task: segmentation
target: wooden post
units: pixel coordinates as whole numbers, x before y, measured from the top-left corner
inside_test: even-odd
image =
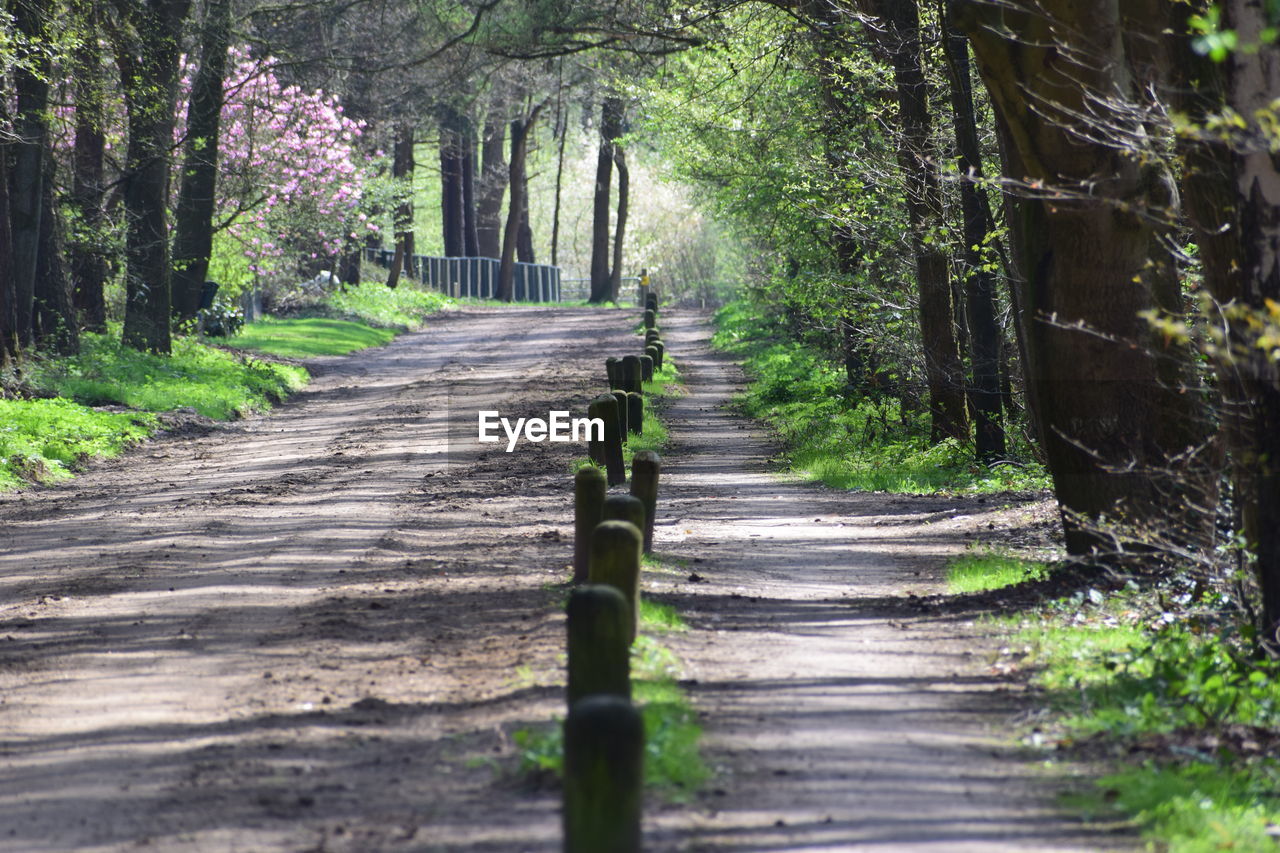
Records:
[[[656,313],[658,309],[658,299],[655,293],[650,290],[646,293],[645,302],[645,310],[652,310]]]
[[[665,354],[665,345],[661,339],[655,339],[650,346],[654,347],[657,351],[657,358],[655,362],[656,368],[661,370]]]
[[[588,406],[588,417],[593,419],[598,418],[604,422],[604,432],[603,441],[589,441],[589,453],[592,459],[606,468],[608,485],[617,485],[625,482],[625,472],[621,442],[618,431],[620,422],[617,399],[611,394],[604,394],[593,399]]]
[[[604,520],[592,532],[589,569],[589,579],[591,584],[608,584],[620,590],[626,599],[631,610],[628,631],[629,642],[634,640],[638,627],[638,584],[643,537],[641,531],[629,521]]]
[[[632,495],[611,495],[605,499],[602,510],[602,521],[626,521],[631,523],[643,532],[645,521],[645,509],[642,499]]]
[[[633,458],[630,494],[642,503],[644,510],[644,523],[642,529],[642,553],[651,553],[653,546],[653,535],[661,460],[657,453],[650,451],[642,451]]]
[[[647,354],[639,357],[641,368],[641,377],[642,381],[653,381],[654,363],[653,358]]]
[[[621,361],[622,390],[630,392],[642,392],[641,372],[639,355],[626,355]]]
[[[637,434],[643,434],[643,397],[641,394],[632,392],[627,394],[628,418],[628,428],[633,432]]]
[[[659,352],[656,346],[651,344],[646,347],[645,354],[650,360],[652,366],[651,373],[660,369]],[[652,374],[650,378],[652,380]]]
[[[619,361],[616,357],[610,357],[605,360],[608,381],[610,390],[615,390],[620,387],[620,383],[617,370]]]
[[[647,309],[644,313],[644,325],[646,329],[651,329],[656,327],[656,311],[652,309]]]
[[[618,402],[619,420],[619,430],[621,441],[625,444],[627,440],[627,436],[629,429],[628,424],[629,410],[627,404],[627,392],[620,390],[614,390],[613,395]]]
[[[610,694],[629,699],[631,695],[629,672],[630,643],[629,636],[630,612],[625,596],[615,587],[603,584],[588,584],[572,590],[567,606],[568,664],[567,698],[570,708],[580,699],[593,694]]]
[[[645,331],[645,340],[647,346],[654,341],[660,339],[660,332],[656,328]]]
[[[571,707],[564,726],[563,850],[567,853],[639,853],[641,849],[641,828],[644,734],[642,716],[627,699],[609,695],[593,695],[580,700]]]
[[[588,577],[590,537],[595,527],[602,521],[607,489],[607,480],[604,470],[594,466],[584,466],[576,472],[574,481],[575,497],[575,526],[573,583],[584,583]]]

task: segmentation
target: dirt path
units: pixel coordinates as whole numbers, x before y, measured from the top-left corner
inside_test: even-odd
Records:
[[[459,311],[378,351],[319,363],[314,386],[271,416],[155,442],[64,485],[0,497],[0,851],[465,851],[558,849],[557,799],[494,772],[511,764],[513,732],[561,713],[562,620],[558,610],[571,536],[569,465],[579,448],[547,444],[512,455],[455,441],[481,404],[520,416],[583,405],[599,389],[602,357],[634,346],[632,313],[553,309]],[[987,523],[979,504],[834,494],[766,474],[767,447],[742,421],[718,409],[737,380],[733,368],[708,354],[699,319],[666,316],[666,336],[694,391],[676,404],[658,546],[703,578],[655,577],[648,590],[680,605],[695,629],[675,639],[689,665],[695,702],[706,712],[712,761],[725,772],[694,805],[652,809],[650,849],[848,849],[862,846],[952,850],[1081,849],[1087,838],[1042,807],[1033,771],[1005,757],[992,729],[1007,722],[1011,704],[987,669],[967,626],[892,608],[887,598],[936,590],[937,559]]]

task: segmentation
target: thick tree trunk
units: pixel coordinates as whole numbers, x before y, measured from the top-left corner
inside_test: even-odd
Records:
[[[1090,141],[1097,128],[1081,126],[1078,117],[1092,115],[1140,148],[1145,130],[1123,98],[1137,99],[1123,49],[1115,5],[1103,0],[1076,4],[1063,1],[1029,6],[965,3],[957,21],[970,37],[1004,137],[1005,175],[1044,190],[1049,195],[1028,195],[1010,208],[1016,264],[1022,280],[1026,379],[1064,519],[1069,552],[1079,555],[1142,544],[1143,532],[1196,528],[1204,522],[1183,498],[1189,481],[1183,456],[1202,422],[1194,396],[1163,383],[1159,359],[1191,359],[1174,344],[1161,348],[1139,313],[1160,306],[1149,269],[1155,214],[1168,215],[1175,201],[1159,158]],[[1127,524],[1113,541],[1105,528],[1107,518]],[[1102,103],[1114,108],[1099,114]]]
[[[397,128],[393,148],[392,176],[401,187],[402,196],[394,212],[395,224],[395,257],[386,283],[388,287],[396,287],[402,274],[407,271],[410,276],[417,274],[414,259],[415,240],[413,227],[414,215],[412,196],[412,184],[415,165],[414,154],[415,137],[413,125],[406,121]]]
[[[953,321],[953,304],[949,272],[949,259],[942,249],[943,197],[937,166],[929,155],[931,120],[928,107],[928,91],[921,58],[919,9],[916,0],[875,0],[872,4],[885,26],[874,33],[893,68],[898,104],[900,130],[898,158],[903,174],[917,278],[919,307],[918,311],[929,396],[933,439],[951,436],[966,442],[968,438],[963,374]]]
[[[963,244],[962,256],[970,348],[972,382],[970,386],[970,400],[974,418],[976,453],[980,462],[989,463],[1005,455],[1005,436],[1001,416],[1002,404],[999,368],[1001,337],[997,321],[995,296],[996,282],[994,273],[983,268],[980,249],[988,237],[986,210],[978,194],[986,192],[975,183],[982,177],[982,161],[973,106],[967,39],[950,25],[944,4],[944,48],[950,80],[951,100],[954,113],[958,168],[962,177],[960,186]]]
[[[520,202],[519,221],[516,250],[518,261],[524,263],[536,263],[529,211],[529,196],[527,174],[527,168],[522,167],[520,171],[520,185],[518,195]],[[524,149],[521,156],[527,160],[528,138],[528,132],[527,125],[519,131]],[[513,123],[511,134],[513,149],[515,145],[517,130]],[[513,199],[516,198],[513,185]],[[514,150],[512,156],[513,162],[515,158]]]
[[[181,31],[190,0],[113,0],[122,18],[115,47],[127,109],[129,138],[123,179],[125,212],[128,222],[126,238],[126,300],[123,342],[132,348],[167,354],[171,348],[170,316],[172,271],[167,217],[170,163]]]
[[[495,94],[490,104],[483,131],[480,186],[477,194],[476,223],[478,253],[480,257],[498,258],[501,252],[501,212],[503,199],[509,178],[508,168],[504,158],[505,135],[506,131],[505,102]]]
[[[463,137],[461,172],[462,181],[463,225],[463,241],[465,254],[469,257],[480,257],[477,212],[476,183],[476,158],[477,140],[472,122],[468,119]]]
[[[439,124],[439,153],[441,168],[441,196],[444,254],[448,257],[459,257],[465,255],[464,226],[464,215],[462,137],[460,130],[460,118],[453,106],[441,106]]]
[[[10,200],[10,210],[13,247],[15,331],[20,348],[34,344],[34,299],[43,209],[44,158],[48,143],[48,105],[50,65],[48,55],[42,48],[48,41],[46,5],[32,0],[17,0],[12,5],[15,27],[30,47],[24,51],[26,62],[18,65],[13,74],[16,97],[13,150],[14,168]]]
[[[14,278],[14,262],[9,197],[9,185],[11,174],[11,145],[0,140],[0,366],[7,365],[17,353]],[[0,121],[7,117],[7,107],[0,103]]]
[[[499,300],[510,302],[514,297],[514,278],[517,244],[523,211],[526,209],[522,196],[524,187],[528,136],[543,106],[538,104],[525,119],[513,121],[511,125],[511,160],[509,170],[509,184],[511,192],[501,251],[497,296]]]
[[[193,319],[199,310],[203,285],[207,277],[212,248],[220,138],[220,120],[223,103],[223,90],[232,20],[230,0],[209,0],[203,29],[200,65],[193,83],[187,114],[187,135],[184,145],[184,156],[175,214],[173,252],[174,267],[172,293],[174,317],[180,321]]]
[[[73,74],[75,97],[72,204],[81,223],[75,239],[68,242],[68,257],[74,298],[80,324],[89,331],[102,332],[106,331],[105,284],[109,270],[100,232],[103,223],[105,196],[105,88],[101,51],[95,38],[85,38],[78,41],[73,57]],[[74,7],[79,25],[88,33],[99,32],[98,6],[88,0],[79,0]]]
[[[613,97],[603,99],[601,111],[601,133],[594,190],[590,279],[590,303],[602,303],[611,297],[609,240],[611,207],[610,203],[614,141],[621,133],[623,107],[621,99]]]
[[[628,215],[629,197],[629,172],[626,162],[624,149],[616,144],[614,160],[618,175],[618,198],[610,280],[610,301],[618,302],[620,296],[625,235]]]
[[[46,152],[43,186],[43,208],[45,212],[41,219],[41,224],[34,298],[34,337],[36,345],[64,355],[74,354],[79,351],[79,332],[69,279],[64,261],[66,252],[62,221],[56,210],[54,197],[55,175],[55,163],[52,152]]]

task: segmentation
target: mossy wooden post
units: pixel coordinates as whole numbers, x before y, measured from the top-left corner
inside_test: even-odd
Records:
[[[615,390],[620,387],[620,383],[617,370],[619,362],[619,359],[615,357],[610,357],[605,360],[608,381],[610,390]]]
[[[587,584],[572,590],[567,607],[568,659],[567,697],[570,708],[578,700],[593,694],[611,694],[629,699],[631,695],[629,672],[630,644],[629,635],[630,613],[625,596],[614,586],[603,584]]]
[[[656,346],[650,344],[646,346],[645,355],[651,360],[653,372],[655,372],[660,369],[661,365],[659,359],[659,352]]]
[[[658,309],[658,298],[653,292],[649,292],[646,296],[645,305],[646,310],[652,310],[656,313]]]
[[[656,354],[655,365],[656,369],[661,370],[663,363],[665,352],[665,345],[661,339],[655,339],[649,346],[656,350]]]
[[[621,361],[621,389],[630,392],[642,392],[640,358],[635,355],[627,355]]]
[[[614,390],[613,395],[618,402],[620,440],[625,444],[627,440],[627,435],[629,431],[628,423],[629,411],[627,404],[627,392],[620,390]]]
[[[596,526],[602,521],[607,491],[607,479],[604,471],[594,466],[584,466],[576,472],[574,481],[575,497],[575,521],[574,564],[573,583],[584,583],[588,578],[590,547],[590,537]]]
[[[607,584],[615,587],[623,593],[631,610],[628,631],[629,642],[634,640],[638,626],[638,585],[643,536],[639,528],[629,521],[605,520],[600,523],[592,533],[589,568],[589,581],[593,584]]]
[[[650,344],[654,341],[660,339],[660,332],[655,328],[646,331],[645,338],[646,345]]]
[[[588,417],[594,419],[600,419],[604,425],[603,441],[589,441],[589,453],[592,460],[606,468],[607,481],[609,485],[617,485],[625,482],[625,470],[621,442],[618,431],[620,422],[617,399],[611,394],[604,394],[593,399],[588,406]]]
[[[641,832],[644,732],[641,713],[625,698],[609,695],[591,695],[573,704],[564,724],[563,849],[566,853],[639,853],[641,849]]]
[[[644,314],[644,325],[646,329],[653,329],[656,325],[656,311],[652,309],[647,309]]]
[[[626,521],[632,523],[643,532],[645,520],[645,508],[643,500],[633,495],[611,495],[606,498],[603,504],[601,521]]]
[[[652,381],[654,372],[654,360],[650,354],[640,355],[641,375],[642,381]]]
[[[630,494],[641,502],[644,508],[644,523],[642,528],[642,553],[652,553],[653,537],[661,462],[659,455],[652,451],[643,451],[636,454],[632,462]]]
[[[643,397],[641,394],[632,392],[627,394],[628,418],[628,427],[630,431],[639,434],[643,434]]]

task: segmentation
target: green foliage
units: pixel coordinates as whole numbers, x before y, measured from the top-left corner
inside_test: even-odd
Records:
[[[356,285],[349,285],[326,297],[325,304],[348,318],[372,326],[388,328],[415,329],[421,326],[426,317],[439,311],[452,302],[449,298],[437,292],[418,289],[405,283],[395,288],[389,288],[383,283],[369,281]]]
[[[679,371],[673,359],[668,356],[664,360],[663,368],[655,373],[652,381],[642,383],[643,397],[644,431],[641,435],[631,434],[624,448],[624,463],[629,467],[637,453],[645,451],[662,452],[670,442],[669,431],[660,416],[662,406],[661,398],[679,393],[680,383]]]
[[[137,351],[119,344],[118,335],[85,334],[82,338],[82,351],[78,356],[31,362],[28,379],[33,385],[85,405],[119,404],[154,413],[189,407],[206,416],[221,419],[242,416],[252,411],[266,409],[303,385],[309,376],[299,367],[269,363],[210,347],[189,338],[175,338],[172,355],[167,357]]]
[[[979,553],[970,552],[950,561],[947,567],[948,590],[953,593],[965,593],[996,589],[1030,580],[1036,580],[1043,577],[1047,569],[1045,564],[1021,559],[1013,556],[992,551]]]
[[[390,329],[379,329],[346,320],[319,318],[278,318],[268,317],[245,326],[238,335],[228,340],[228,345],[237,349],[250,350],[284,357],[303,358],[325,355],[339,355],[370,347],[384,345],[396,336]]]
[[[75,464],[88,457],[110,457],[116,455],[125,447],[150,435],[156,428],[155,416],[139,413],[112,413],[97,411],[61,398],[29,400],[0,400],[0,490],[15,488],[25,483],[47,481],[69,477]]]
[[[673,606],[654,601],[646,597],[642,597],[640,601],[640,623],[645,629],[658,632],[686,631],[688,627]]]
[[[744,366],[752,382],[739,402],[746,414],[764,421],[784,443],[791,471],[837,488],[908,493],[955,491],[986,493],[1008,490],[1048,488],[1048,477],[1040,466],[1031,462],[998,466],[992,470],[973,462],[971,449],[951,439],[931,444],[927,412],[904,410],[902,400],[883,394],[848,390],[842,370],[814,348],[782,337],[775,325],[765,320],[744,301],[738,301],[717,312],[714,345],[744,357]]]

